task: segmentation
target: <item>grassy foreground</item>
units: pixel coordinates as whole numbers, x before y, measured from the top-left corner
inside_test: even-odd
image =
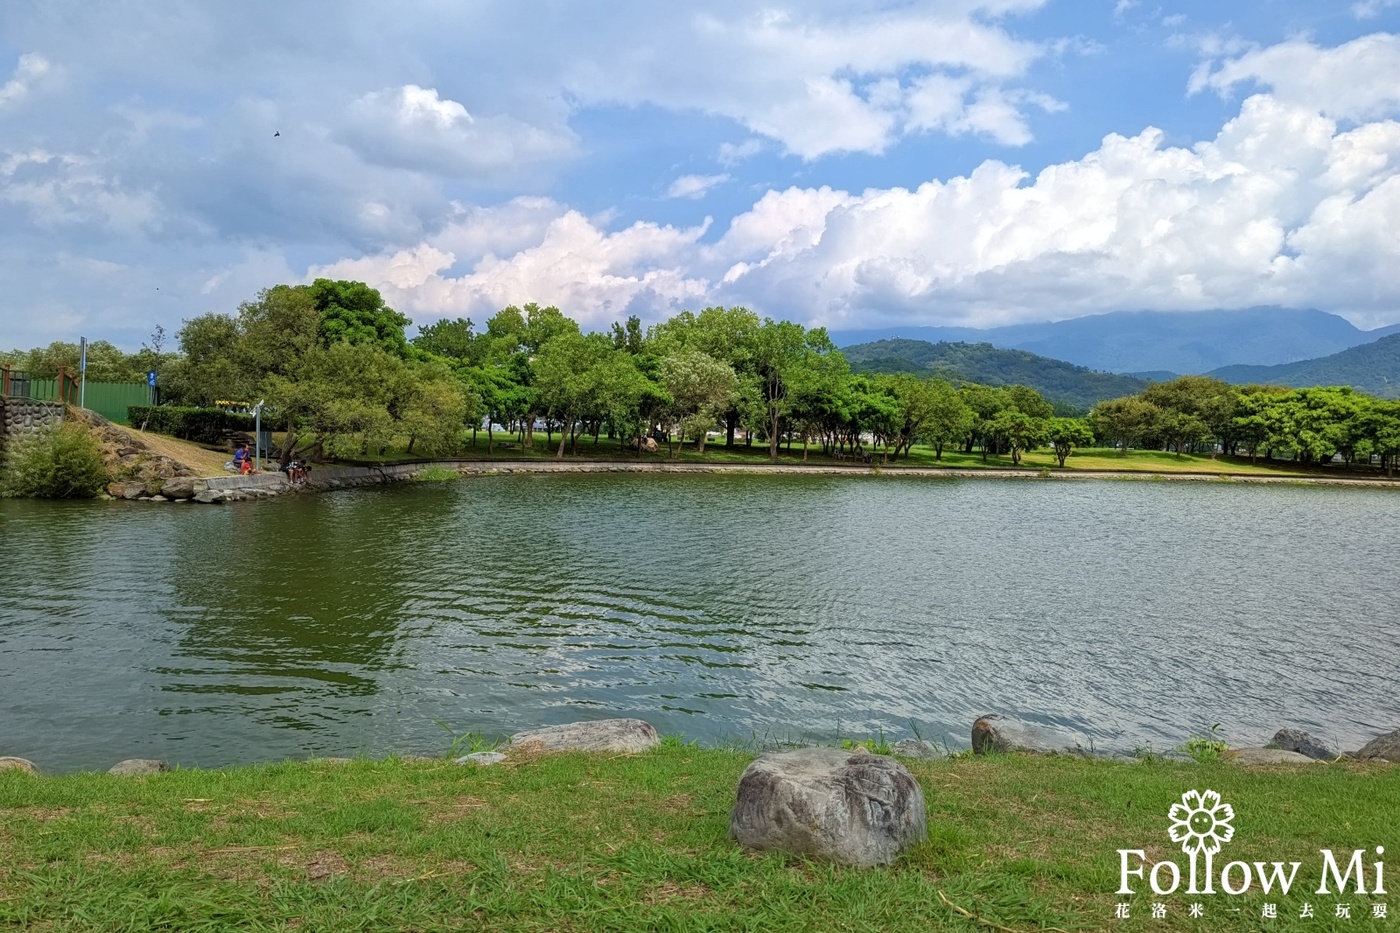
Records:
[[[0,772],[0,928],[31,930],[846,930],[1391,929],[1400,910],[1397,894],[1388,920],[1372,920],[1371,898],[1315,896],[1317,850],[1400,845],[1400,768],[1352,763],[1249,771],[1236,765],[1154,761],[1132,764],[1064,758],[1002,758],[909,762],[927,797],[930,840],[889,870],[854,870],[741,852],[727,838],[727,819],[738,777],[753,754],[668,743],[637,757],[554,756],[477,769],[444,762],[358,761],[342,765],[312,762],[121,779],[102,774],[42,777]],[[1218,790],[1235,809],[1235,837],[1224,850],[1229,859],[1298,860],[1306,863],[1292,896],[1117,897],[1118,848],[1146,849],[1149,857],[1185,859],[1167,837],[1167,809],[1192,788]],[[1280,920],[1259,919],[1264,900],[1277,900]],[[1352,920],[1333,919],[1334,903],[1350,903]],[[1165,920],[1149,919],[1153,899],[1169,907]],[[1131,919],[1114,919],[1119,900],[1132,903]],[[1304,900],[1312,901],[1316,919],[1296,920]],[[1187,917],[1192,900],[1205,902],[1204,918]]]

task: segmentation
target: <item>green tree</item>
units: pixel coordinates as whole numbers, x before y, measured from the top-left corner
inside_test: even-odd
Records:
[[[323,346],[340,341],[356,344],[370,344],[402,358],[409,354],[404,329],[410,323],[407,317],[386,305],[379,291],[359,282],[318,278],[306,289],[319,316],[319,331]]]
[[[1096,435],[1113,446],[1118,446],[1122,455],[1126,456],[1128,448],[1139,445],[1142,440],[1155,432],[1162,413],[1158,407],[1136,395],[1098,403],[1090,413],[1090,423]]]
[[[560,330],[544,343],[533,362],[538,410],[563,424],[563,431],[556,456],[563,458],[566,442],[572,438],[576,442],[578,422],[587,415],[597,411],[601,395],[600,366],[608,356],[614,353],[610,339],[600,334],[583,335],[576,330]]]
[[[405,380],[405,361],[373,344],[338,341],[326,347],[317,347],[304,355],[288,373],[268,375],[263,387],[269,408],[287,423],[287,440],[279,457],[284,463],[294,455],[345,458],[360,456],[387,447],[401,427],[391,409]],[[309,446],[297,453],[294,446],[303,437],[309,438]]]
[[[1064,467],[1067,458],[1075,448],[1084,448],[1094,441],[1094,431],[1084,419],[1054,418],[1047,422],[1043,438],[1052,445],[1060,467]]]
[[[388,408],[397,432],[409,436],[407,452],[412,454],[416,448],[431,456],[446,456],[457,452],[461,445],[463,429],[469,419],[480,419],[480,402],[469,389],[446,365],[418,365],[401,367],[393,384]]]
[[[1393,477],[1396,458],[1400,455],[1400,401],[1388,400],[1371,400],[1363,416],[1364,430],[1375,454],[1380,457],[1381,466],[1386,470],[1388,476]]]
[[[770,459],[776,463],[783,422],[793,408],[792,387],[807,377],[806,371],[818,366],[821,356],[837,352],[823,328],[806,331],[798,323],[765,319],[753,338],[753,352],[751,360],[763,416],[762,425],[768,439]]]
[[[320,315],[308,289],[303,286],[278,285],[260,292],[256,300],[240,305],[238,316],[240,339],[236,362],[250,371],[257,380],[269,375],[287,375],[299,368],[305,356],[323,345],[321,341]]]
[[[1048,419],[1054,416],[1054,406],[1045,400],[1038,391],[1029,386],[1014,384],[1003,387],[1003,391],[1009,400],[1012,407],[1033,419],[1040,420]]]
[[[660,383],[672,400],[671,419],[681,443],[672,450],[673,459],[687,439],[696,439],[698,452],[703,454],[708,431],[717,424],[718,418],[731,407],[739,391],[739,380],[731,366],[697,349],[687,349],[662,358],[659,367]]]
[[[1175,451],[1176,458],[1180,458],[1186,450],[1205,439],[1210,432],[1204,420],[1192,413],[1179,411],[1162,411],[1155,421],[1155,429]]]
[[[984,463],[995,438],[995,433],[991,428],[991,424],[1002,411],[1014,407],[1011,397],[1003,388],[968,383],[960,387],[959,392],[960,396],[973,415],[971,428],[965,442],[964,452],[971,453],[977,440],[981,439],[982,453]]]
[[[182,358],[172,365],[162,382],[162,394],[165,399],[208,408],[218,399],[248,399],[256,390],[259,374],[242,361],[242,336],[238,319],[230,315],[210,312],[184,322],[177,339]]]
[[[410,341],[413,348],[427,354],[460,363],[475,364],[480,360],[481,350],[477,337],[473,331],[474,324],[471,320],[458,317],[452,320],[441,319],[429,325],[420,327],[419,334]]]
[[[989,426],[989,430],[1003,440],[1012,458],[1013,465],[1019,464],[1023,452],[1033,449],[1044,442],[1047,421],[1027,414],[1017,409],[1005,409],[994,417]]]
[[[923,439],[934,447],[936,460],[940,460],[945,446],[958,443],[972,431],[976,418],[976,414],[958,391],[945,380],[935,378],[927,381],[929,408],[928,417],[922,432]]]
[[[685,310],[653,328],[647,338],[658,358],[685,349],[697,350],[729,365],[739,379],[740,387],[731,406],[720,415],[725,424],[726,446],[732,448],[735,443],[735,432],[744,412],[759,395],[759,379],[755,364],[756,342],[762,324],[758,315],[742,307],[707,307],[697,315]]]

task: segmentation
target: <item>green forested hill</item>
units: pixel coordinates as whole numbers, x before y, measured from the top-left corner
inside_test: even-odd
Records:
[[[991,385],[1020,384],[1031,386],[1052,402],[1083,410],[1100,401],[1137,393],[1147,386],[1147,381],[1131,376],[1105,373],[1020,350],[1002,349],[987,343],[938,342],[906,339],[887,339],[847,347],[843,350],[854,370],[861,372],[910,372],[939,375],[951,381],[965,381]]]
[[[1362,392],[1384,398],[1400,398],[1400,334],[1395,334],[1321,358],[1271,366],[1234,365],[1214,370],[1207,374],[1235,384],[1269,383],[1293,387],[1305,387],[1317,385],[1349,385]]]

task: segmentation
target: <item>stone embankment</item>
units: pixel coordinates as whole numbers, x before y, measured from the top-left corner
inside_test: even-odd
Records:
[[[37,435],[61,422],[64,414],[63,403],[0,396],[0,452],[10,442]]]

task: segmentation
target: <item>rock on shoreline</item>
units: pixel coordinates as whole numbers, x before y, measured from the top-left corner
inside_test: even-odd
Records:
[[[577,722],[515,733],[508,742],[512,749],[545,753],[564,752],[608,752],[626,754],[641,753],[657,746],[660,740],[654,727],[641,719],[610,719],[605,720]]]
[[[1368,743],[1355,753],[1354,757],[1362,760],[1377,759],[1400,763],[1400,729],[1399,729],[1380,736]]]
[[[1081,737],[1057,728],[1023,721],[1001,714],[988,714],[975,721],[970,732],[973,754],[1010,753],[1048,754],[1055,753],[1088,754],[1087,743]]]
[[[764,754],[749,765],[740,779],[736,802],[730,817],[730,836],[743,847],[757,851],[776,851],[859,867],[890,865],[905,849],[927,839],[927,820],[922,788],[904,766],[890,757],[854,750],[813,747]]]

